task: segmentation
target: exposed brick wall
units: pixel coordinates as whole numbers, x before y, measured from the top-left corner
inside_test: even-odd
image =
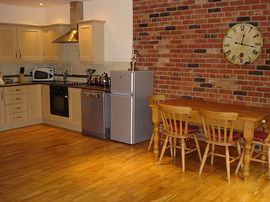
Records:
[[[138,50],[143,57],[139,57],[138,67],[144,68],[147,67],[155,72],[155,80],[154,89],[155,93],[161,93],[171,97],[181,97],[247,105],[270,107],[270,0],[133,0],[133,12],[134,48]],[[233,65],[226,60],[222,51],[222,44],[223,38],[230,26],[240,22],[252,23],[262,34],[264,43],[261,54],[257,60],[249,65]]]

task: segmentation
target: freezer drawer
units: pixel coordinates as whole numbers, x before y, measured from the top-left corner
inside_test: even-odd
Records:
[[[133,136],[133,120],[134,112],[133,105],[134,98],[133,96],[125,95],[119,95],[111,94],[111,139],[117,141],[132,144],[134,143]]]
[[[114,93],[114,92],[126,94],[130,94],[134,93],[134,73],[131,71],[112,71],[111,74],[111,92]]]

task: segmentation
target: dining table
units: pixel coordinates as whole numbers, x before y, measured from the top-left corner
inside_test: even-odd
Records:
[[[174,106],[180,106],[191,107],[192,110],[191,115],[190,122],[196,124],[201,124],[200,111],[205,110],[223,112],[233,112],[238,113],[238,119],[235,125],[235,129],[243,132],[243,135],[245,139],[244,150],[244,158],[243,165],[244,163],[243,174],[244,180],[247,180],[249,176],[249,167],[251,156],[251,141],[253,137],[255,129],[261,127],[263,123],[265,128],[266,127],[270,128],[270,109],[268,108],[250,106],[244,105],[214,102],[195,99],[184,99],[178,98],[176,99],[169,99],[165,100],[162,104]],[[160,150],[159,143],[159,138],[160,121],[161,121],[159,109],[159,104],[149,104],[152,111],[152,118],[154,137],[154,155],[158,158]],[[267,153],[265,149],[264,154],[265,154],[263,158],[266,158]]]

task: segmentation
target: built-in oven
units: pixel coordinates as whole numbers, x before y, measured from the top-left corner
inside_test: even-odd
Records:
[[[50,110],[51,114],[58,115],[58,116],[69,117],[69,113],[68,98],[68,87],[66,86],[64,86],[50,85]]]

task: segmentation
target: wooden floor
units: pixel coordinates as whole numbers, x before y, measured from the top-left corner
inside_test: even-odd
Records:
[[[110,141],[106,141],[84,136],[76,132],[46,125],[38,125],[34,126],[13,130],[0,133],[0,202],[23,202],[27,201],[44,202],[77,202],[110,201],[130,202],[135,201],[153,201],[157,202],[166,201],[246,201],[259,201],[270,202],[270,183],[267,179],[267,167],[259,164],[253,163],[251,167],[251,176],[247,182],[242,181],[241,176],[232,174],[231,183],[226,183],[225,159],[216,160],[214,166],[210,166],[208,161],[201,176],[198,176],[199,162],[195,153],[187,157],[185,174],[181,171],[180,160],[172,162],[170,157],[165,157],[162,165],[158,164],[152,153],[147,152],[147,142],[133,146]]]

